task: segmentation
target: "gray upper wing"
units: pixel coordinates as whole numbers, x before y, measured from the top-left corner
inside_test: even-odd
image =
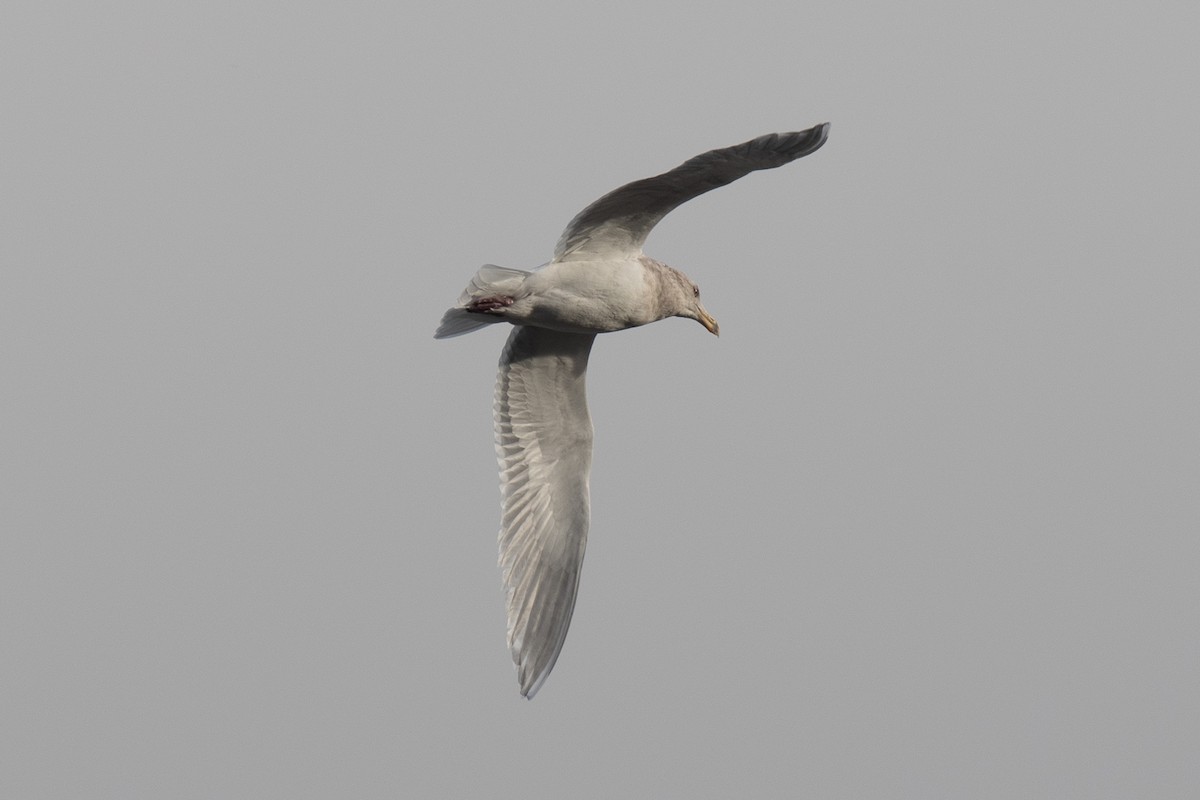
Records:
[[[556,247],[555,260],[577,259],[638,254],[652,228],[669,212],[692,198],[735,181],[753,171],[779,167],[815,151],[823,145],[828,135],[829,122],[804,131],[768,134],[735,146],[713,150],[692,158],[666,173],[627,184],[605,195],[585,208],[566,227]]]

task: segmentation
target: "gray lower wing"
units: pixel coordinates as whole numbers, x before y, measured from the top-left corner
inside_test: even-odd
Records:
[[[508,641],[517,669],[522,694],[532,698],[552,669],[565,639],[575,602],[590,517],[588,481],[592,454],[592,428],[585,395],[586,368],[594,335],[569,334],[532,327],[516,327],[510,335],[500,361],[494,408],[496,448],[500,465],[503,518],[499,539],[500,559],[507,598]]]

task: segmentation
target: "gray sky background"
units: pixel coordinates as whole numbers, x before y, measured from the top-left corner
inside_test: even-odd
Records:
[[[0,470],[0,796],[15,798],[643,797],[1194,798],[1200,784],[1200,542],[1200,121],[1197,5],[1017,2],[988,7],[958,3],[443,3],[7,3],[0,15]],[[829,144],[811,157],[700,198],[669,216],[646,249],[699,282],[722,338],[680,319],[599,339],[588,380],[596,429],[592,534],[574,625],[555,671],[533,703],[520,699],[507,649],[495,542],[500,510],[489,407],[502,330],[435,343],[432,329],[479,264],[540,265],[573,213],[618,184],[666,170],[702,150],[831,120]]]

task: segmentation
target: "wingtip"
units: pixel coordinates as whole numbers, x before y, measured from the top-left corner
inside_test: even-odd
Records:
[[[828,137],[831,123],[827,121],[809,129],[815,135],[816,141],[812,144],[812,149],[815,150],[819,148],[824,144]]]
[[[527,676],[518,675],[521,696],[528,700],[532,700],[541,688],[549,674],[550,670],[549,667],[531,679]]]
[[[783,150],[787,155],[788,160],[794,160],[810,154],[821,148],[825,143],[828,137],[830,126],[828,121],[803,130],[777,135],[784,142]]]

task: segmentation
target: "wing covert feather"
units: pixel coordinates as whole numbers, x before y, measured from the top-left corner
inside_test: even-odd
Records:
[[[552,669],[565,640],[575,601],[590,517],[588,481],[592,448],[592,428],[585,395],[586,368],[594,335],[572,334],[519,325],[510,335],[501,356],[494,405],[496,448],[500,467],[502,500],[502,528],[499,535],[500,562],[507,599],[508,642],[517,670],[522,694],[532,698]]]

